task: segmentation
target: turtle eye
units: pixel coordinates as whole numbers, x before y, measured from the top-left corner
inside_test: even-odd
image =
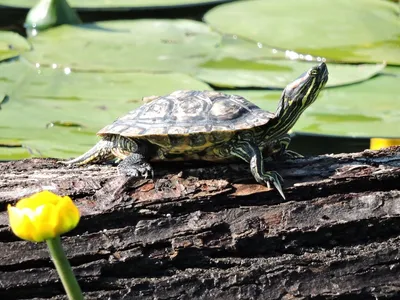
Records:
[[[317,75],[318,73],[319,72],[315,69],[311,69],[310,71],[310,75]]]

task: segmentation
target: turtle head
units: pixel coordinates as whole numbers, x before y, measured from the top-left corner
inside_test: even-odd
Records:
[[[287,133],[293,126],[303,111],[315,101],[319,93],[325,85],[328,80],[328,70],[326,65],[324,62],[310,69],[294,81],[287,85],[282,94],[277,110],[275,114],[277,122],[278,122],[276,128],[279,134]]]

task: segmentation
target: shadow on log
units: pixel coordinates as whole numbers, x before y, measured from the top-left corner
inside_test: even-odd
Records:
[[[278,170],[285,180],[284,189],[287,200],[283,201],[275,190],[255,184],[247,165],[204,165],[200,167],[187,164],[156,166],[156,179],[134,181],[118,175],[116,168],[109,166],[93,166],[72,169],[61,166],[51,159],[34,159],[0,163],[0,299],[65,299],[63,289],[48,255],[45,243],[36,244],[19,240],[9,231],[6,205],[45,188],[72,197],[83,214],[79,227],[63,237],[63,244],[87,299],[398,299],[400,295],[400,146],[378,151],[366,151],[359,153],[321,156],[282,162],[269,162],[266,167]]]

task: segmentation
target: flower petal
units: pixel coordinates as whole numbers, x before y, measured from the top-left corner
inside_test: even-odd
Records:
[[[43,191],[27,198],[21,199],[14,207],[9,204],[8,209],[11,228],[16,235],[21,238],[27,240],[39,242],[48,239],[54,238],[75,228],[79,222],[80,216],[79,211],[69,196],[62,197],[49,191]]]
[[[32,222],[33,226],[35,227],[34,236],[36,239],[45,240],[50,238],[54,238],[58,235],[55,230],[55,224],[57,221],[57,216],[55,216],[55,205],[51,203],[39,206],[34,212]]]
[[[34,238],[34,234],[35,228],[33,225],[29,216],[21,210],[17,208],[10,205],[8,205],[7,210],[8,208],[9,219],[11,228],[14,234],[20,238],[26,240],[38,242],[43,240],[38,240]]]
[[[57,210],[59,218],[59,222],[57,227],[56,230],[62,234],[71,230],[76,227],[79,222],[80,218],[80,214],[78,209],[73,202],[70,197],[66,196],[61,199],[57,205]]]
[[[26,208],[35,209],[40,206],[46,204],[51,203],[55,205],[56,205],[59,200],[60,196],[57,195],[47,190],[45,190],[35,194],[30,197],[19,200],[17,204],[16,203],[16,207],[21,208]]]

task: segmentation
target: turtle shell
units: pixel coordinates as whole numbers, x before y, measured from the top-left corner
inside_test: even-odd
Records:
[[[151,136],[170,135],[185,135],[202,134],[220,132],[231,132],[248,129],[266,124],[270,119],[274,117],[274,114],[263,110],[243,97],[235,95],[229,95],[213,91],[205,91],[179,90],[165,96],[156,97],[152,96],[153,100],[130,112],[99,131],[98,135],[103,136],[113,134],[128,137],[145,139]]]

